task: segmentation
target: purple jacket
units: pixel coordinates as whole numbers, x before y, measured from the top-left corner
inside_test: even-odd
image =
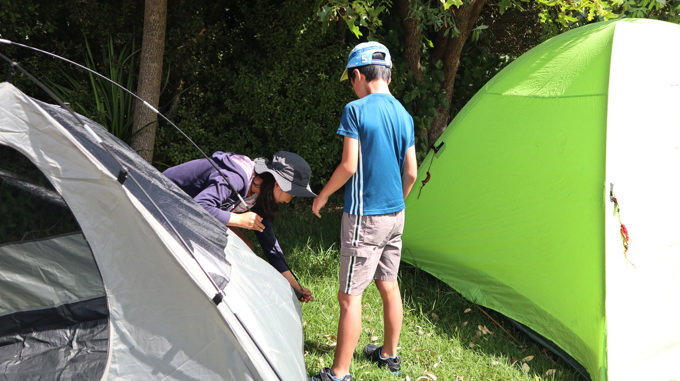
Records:
[[[231,187],[212,165],[205,159],[197,159],[167,169],[163,174],[175,183],[198,203],[223,224],[226,225],[230,219],[232,210],[241,202],[233,189],[245,198],[254,176],[254,162],[246,156],[233,153],[216,152],[211,156],[214,162],[228,180]],[[288,270],[283,253],[275,236],[271,222],[264,216],[263,223],[266,229],[262,232],[254,232],[257,237],[269,263],[280,272]]]

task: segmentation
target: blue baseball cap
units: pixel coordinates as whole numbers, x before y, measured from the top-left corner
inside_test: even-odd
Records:
[[[369,65],[381,65],[391,69],[392,65],[392,62],[389,50],[382,44],[375,41],[371,41],[358,44],[353,49],[349,55],[345,70],[340,79],[342,81],[348,79],[348,69]],[[385,57],[384,59],[373,59],[373,53],[384,53]]]

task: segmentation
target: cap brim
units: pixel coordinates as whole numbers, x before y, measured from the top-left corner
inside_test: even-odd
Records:
[[[343,81],[348,79],[348,69],[347,70],[346,68],[341,76],[340,81]]]
[[[282,177],[276,172],[267,167],[265,159],[259,158],[254,160],[255,168],[255,173],[260,174],[264,172],[267,172],[273,175],[275,180],[279,185],[282,190],[287,193],[297,197],[315,197],[317,196],[311,189],[308,184],[306,188],[292,183],[292,182]]]
[[[266,171],[269,171],[269,168],[267,167],[265,159],[261,158],[257,158],[253,161],[254,163],[254,169],[257,174],[259,174]]]
[[[311,190],[309,186],[305,188],[295,185],[293,185],[293,186],[290,190],[286,191],[284,190],[285,192],[297,197],[316,197],[317,195]]]
[[[282,191],[297,197],[315,197],[317,196],[311,189],[308,185],[305,187],[295,184],[277,174],[270,171],[274,176]]]

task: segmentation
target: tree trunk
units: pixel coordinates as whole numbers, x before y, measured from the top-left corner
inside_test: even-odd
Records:
[[[145,0],[145,8],[143,34],[137,92],[138,96],[156,109],[159,103],[165,39],[167,8],[167,0]],[[137,100],[135,107],[134,121],[132,131],[131,146],[148,162],[152,162],[158,120],[156,113]]]
[[[454,10],[455,11],[455,21],[460,33],[458,36],[448,39],[445,44],[441,45],[446,47],[443,53],[443,67],[445,78],[441,86],[445,93],[447,104],[439,107],[437,113],[431,126],[428,130],[428,146],[432,146],[446,128],[450,120],[450,105],[453,98],[453,92],[456,75],[460,62],[460,58],[463,47],[470,35],[475,24],[478,19],[482,9],[486,3],[486,0],[473,0]]]
[[[412,17],[410,13],[410,0],[399,0],[398,7],[404,30],[404,48],[403,57],[417,80],[423,82],[423,76],[420,59],[420,51],[421,33],[417,20]]]

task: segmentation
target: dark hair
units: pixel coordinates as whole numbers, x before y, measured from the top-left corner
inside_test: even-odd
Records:
[[[273,220],[278,207],[274,195],[274,185],[276,182],[274,176],[268,172],[264,172],[257,175],[262,178],[262,183],[260,186],[260,191],[253,208],[255,212],[262,214],[272,220]]]
[[[354,69],[358,69],[366,78],[367,82],[369,82],[375,79],[382,79],[389,82],[391,78],[391,68],[381,65],[366,65],[348,69],[348,78],[352,81],[354,81]],[[375,52],[372,57],[374,59],[378,59],[385,60],[385,53]]]

